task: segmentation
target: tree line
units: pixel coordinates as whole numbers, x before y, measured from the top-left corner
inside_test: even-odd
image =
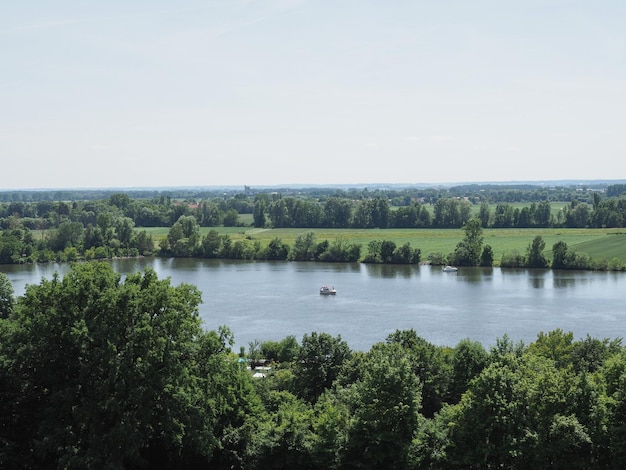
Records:
[[[254,227],[293,228],[461,228],[478,211],[483,227],[508,228],[556,227],[575,228],[592,227],[599,228],[624,227],[626,220],[626,197],[620,189],[623,185],[611,185],[605,191],[558,192],[564,205],[555,215],[550,212],[554,194],[546,190],[526,189],[509,190],[469,186],[435,190],[377,190],[327,191],[247,192],[215,194],[204,194],[204,198],[174,198],[168,193],[161,193],[151,198],[130,198],[130,193],[113,193],[104,199],[65,200],[29,202],[17,201],[0,203],[0,229],[19,227],[35,230],[57,229],[61,223],[72,222],[96,226],[101,215],[107,214],[114,219],[122,217],[130,219],[135,227],[171,227],[182,216],[193,216],[201,227],[240,225],[239,214],[253,214]],[[518,199],[529,204],[520,208]],[[510,194],[522,194],[516,199]]]
[[[267,195],[257,196],[254,207],[254,225],[258,227],[295,228],[461,228],[475,213],[474,206],[478,204],[478,215],[484,228],[548,228],[553,227],[576,228],[623,228],[626,221],[626,197],[601,198],[599,193],[594,193],[593,203],[589,204],[575,199],[565,205],[554,215],[550,201],[533,202],[524,207],[518,207],[506,202],[497,203],[494,209],[488,201],[473,203],[466,198],[442,198],[431,204],[413,200],[406,205],[392,206],[388,198],[382,197],[355,200],[333,197],[323,201],[291,197],[278,197],[274,199]]]
[[[200,227],[192,216],[182,216],[170,230],[167,237],[160,242],[159,254],[166,256],[236,259],[248,259],[296,261],[347,262],[361,262],[361,245],[342,238],[337,238],[331,242],[326,239],[318,241],[316,235],[310,231],[297,235],[291,247],[277,236],[265,246],[249,237],[235,241],[227,234],[221,234],[215,229],[210,230],[201,238]],[[399,246],[389,240],[373,240],[368,245],[368,253],[362,261],[372,263],[417,264],[421,261],[421,249],[412,247],[409,242]]]
[[[200,201],[174,200],[167,194],[161,194],[151,199],[132,199],[126,193],[113,193],[106,200],[17,202],[0,204],[0,264],[12,263],[85,260],[158,254],[170,256],[198,256],[243,259],[277,259],[335,261],[417,263],[422,259],[418,248],[407,245],[391,248],[391,252],[381,254],[380,247],[388,252],[391,242],[377,240],[362,257],[359,247],[344,240],[314,242],[308,232],[297,240],[296,246],[288,247],[279,239],[273,240],[270,247],[262,247],[250,239],[235,241],[211,231],[201,241],[199,227],[240,226],[240,214],[252,214],[253,226],[279,228],[463,228],[477,217],[482,228],[561,227],[623,227],[626,219],[626,196],[602,198],[599,191],[591,192],[591,204],[574,199],[554,215],[549,201],[533,202],[524,207],[516,207],[503,201],[494,206],[483,200],[477,209],[468,197],[442,197],[431,203],[420,202],[411,198],[392,197],[381,190],[370,193],[365,190],[353,194],[324,194],[324,198],[309,198],[298,196],[284,196],[278,193],[237,193]],[[454,256],[446,258],[447,254],[429,254],[429,261],[435,264],[447,262],[463,265],[475,265],[474,258],[470,263],[456,250]],[[514,252],[502,260],[505,266],[545,267]],[[144,227],[170,227],[168,237],[157,247]],[[597,269],[593,261],[579,257],[573,260],[567,258],[562,267],[581,266],[585,269]],[[491,265],[488,250],[480,264]],[[407,205],[392,206],[393,201]]]
[[[366,351],[353,351],[341,337],[314,331],[297,340],[293,335],[278,341],[255,341],[235,353],[233,333],[224,325],[216,331],[203,331],[198,313],[201,294],[193,285],[173,286],[150,270],[122,277],[106,263],[75,264],[63,278],[57,276],[28,287],[16,300],[5,275],[0,275],[0,468],[114,468],[264,469],[268,468],[527,469],[614,469],[626,466],[626,351],[620,338],[574,338],[572,333],[558,329],[539,333],[532,344],[515,343],[506,335],[489,348],[467,337],[454,346],[437,346],[425,340],[414,330],[397,330]]]

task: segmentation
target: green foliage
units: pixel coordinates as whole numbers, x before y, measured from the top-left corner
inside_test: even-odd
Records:
[[[289,255],[289,246],[285,243],[278,237],[276,237],[270,241],[266,250],[262,251],[258,256],[262,259],[271,260],[284,260],[288,259]]]
[[[483,369],[487,366],[489,357],[487,352],[481,344],[468,338],[460,341],[454,349],[452,353],[451,362],[452,374],[450,388],[450,403],[457,403],[460,399],[462,394],[466,392],[471,381],[481,373]]]
[[[289,260],[298,261],[310,261],[315,259],[315,236],[313,232],[307,232],[307,233],[298,235],[289,253]]]
[[[451,379],[451,371],[447,358],[442,349],[430,343],[423,338],[418,336],[414,329],[408,330],[397,330],[386,338],[387,344],[399,344],[410,358],[414,373],[422,385],[422,412],[426,417],[431,417],[439,410],[449,394],[449,387]]]
[[[480,258],[482,250],[483,238],[483,231],[480,220],[476,218],[469,219],[463,228],[465,235],[462,241],[458,243],[454,253],[449,256],[449,263],[461,266],[477,266],[480,262]]]
[[[12,421],[3,431],[0,440],[13,451],[2,456],[7,467],[28,455],[20,464],[61,468],[120,467],[159,463],[161,468],[198,460],[210,461],[226,418],[235,408],[241,411],[241,396],[226,392],[238,382],[245,385],[245,376],[235,379],[237,372],[220,352],[202,347],[202,332],[197,308],[201,295],[194,286],[171,287],[168,280],[158,280],[153,271],[128,276],[123,283],[107,264],[78,264],[62,280],[56,275],[52,280],[29,286],[17,305],[10,333],[1,347],[0,357],[11,359],[3,362],[3,373],[16,377],[4,392],[4,406],[12,410]]]
[[[0,263],[10,263],[146,255],[154,254],[154,242],[165,256],[212,256],[199,246],[199,239],[190,239],[174,230],[171,241],[162,241],[181,217],[191,217],[202,227],[219,227],[220,235],[229,234],[232,245],[249,235],[234,226],[252,225],[267,232],[253,239],[260,242],[255,259],[281,259],[274,253],[267,256],[265,250],[271,238],[280,237],[289,247],[293,238],[278,229],[296,228],[314,230],[324,227],[334,229],[317,238],[331,240],[345,237],[353,247],[349,259],[356,259],[357,244],[366,247],[373,235],[360,230],[397,229],[386,233],[385,239],[401,247],[409,242],[425,253],[448,253],[454,249],[458,236],[446,235],[443,229],[463,227],[472,217],[477,217],[483,229],[502,228],[490,235],[494,259],[514,250],[524,252],[530,238],[539,234],[551,245],[562,239],[573,248],[567,269],[626,270],[626,255],[619,239],[623,234],[610,228],[622,228],[626,219],[626,198],[615,187],[597,186],[594,190],[566,187],[547,188],[530,185],[464,185],[451,188],[340,189],[334,188],[301,188],[297,191],[285,190],[196,190],[179,189],[158,193],[135,190],[122,193],[107,191],[4,192],[0,194]],[[252,256],[247,247],[237,247],[231,253],[230,246],[220,252],[219,257]],[[471,248],[463,242],[455,253],[461,264],[473,259]],[[335,261],[342,258],[327,249],[314,252],[314,258]],[[145,228],[155,239],[136,237],[136,228]],[[393,262],[406,263],[408,257],[399,252]],[[582,236],[578,228],[596,227]],[[534,229],[530,236],[517,229]],[[431,229],[439,233],[424,235],[425,231]],[[602,236],[608,233],[614,234],[616,238]],[[374,256],[369,262],[379,262]]]
[[[471,383],[468,391],[457,406],[457,414],[454,418],[455,424],[452,432],[453,452],[452,459],[457,463],[464,466],[481,463],[483,468],[495,468],[499,465],[509,468],[525,468],[533,454],[533,448],[536,442],[536,436],[526,417],[526,393],[518,361],[510,364],[491,364]]]
[[[387,240],[371,240],[368,245],[368,253],[362,262],[369,263],[381,263],[404,264],[418,264],[421,259],[421,252],[420,248],[412,249],[410,242],[406,242],[403,246],[397,247],[394,241]]]
[[[261,355],[266,359],[280,363],[290,363],[297,359],[300,351],[300,347],[294,335],[290,335],[279,341],[265,341],[261,343]]]
[[[558,242],[552,247],[553,257],[552,267],[555,269],[573,269],[577,270],[592,269],[593,264],[589,256],[583,253],[579,253],[573,250],[570,250],[565,242]]]
[[[544,268],[548,267],[549,263],[545,256],[543,252],[545,248],[545,242],[541,236],[536,236],[528,247],[526,259],[527,259],[527,267],[532,268]]]
[[[494,256],[492,247],[489,245],[485,245],[482,252],[480,260],[480,263],[479,263],[481,267],[492,267],[494,262]]]
[[[296,383],[296,394],[307,401],[314,402],[326,389],[330,388],[340,372],[343,363],[350,358],[351,351],[346,342],[342,340],[340,335],[333,337],[326,333],[313,332],[303,336],[297,361],[294,366],[294,371]]]
[[[527,261],[526,256],[515,250],[509,253],[504,253],[500,262],[500,266],[503,268],[523,268],[527,266]]]
[[[14,306],[15,301],[14,296],[14,291],[11,283],[7,275],[3,273],[0,273],[0,319],[7,318],[12,313]]]
[[[223,221],[224,226],[233,227],[238,226],[239,213],[234,209],[230,209],[224,214]]]
[[[418,412],[420,404],[420,382],[414,373],[411,355],[398,343],[375,345],[366,357],[361,379],[356,382],[350,390],[348,402],[351,413],[345,453],[342,460],[343,468],[405,468],[408,462],[409,449],[418,423]]]
[[[319,252],[314,259],[324,262],[357,262],[360,257],[361,245],[351,243],[345,239],[338,238],[328,245],[324,245],[324,249]]]
[[[541,332],[537,335],[537,340],[529,345],[528,352],[535,355],[544,357],[553,361],[558,368],[563,369],[572,366],[573,339],[574,337],[572,332],[565,333],[560,328],[547,333]]]
[[[181,216],[172,226],[169,231],[167,239],[169,243],[167,246],[162,246],[162,251],[168,250],[163,254],[168,254],[171,252],[174,256],[187,257],[195,255],[198,251],[198,245],[200,237],[199,225],[195,217],[190,216]]]
[[[299,400],[293,395],[286,391],[270,391],[266,402],[267,413],[266,417],[258,423],[258,427],[252,437],[251,448],[254,458],[248,467],[261,469],[270,468],[280,469],[311,468],[309,446],[312,439],[311,423],[313,411],[310,405]]]

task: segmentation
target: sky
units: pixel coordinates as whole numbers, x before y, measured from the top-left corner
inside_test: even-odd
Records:
[[[255,0],[106,0],[33,0],[0,2],[0,189],[99,188],[376,184],[626,179],[626,2],[622,0]]]

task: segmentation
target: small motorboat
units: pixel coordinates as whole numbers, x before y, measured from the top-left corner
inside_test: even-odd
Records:
[[[457,268],[453,266],[448,265],[443,268],[443,272],[457,272],[458,270]]]
[[[336,295],[337,290],[333,287],[327,286],[322,286],[320,289],[320,294],[323,295]]]

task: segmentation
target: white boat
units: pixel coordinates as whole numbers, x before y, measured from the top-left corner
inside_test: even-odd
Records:
[[[458,270],[457,268],[453,266],[448,265],[443,268],[443,272],[457,272]]]
[[[337,290],[333,287],[326,286],[322,286],[320,289],[320,294],[323,295],[336,295]]]

